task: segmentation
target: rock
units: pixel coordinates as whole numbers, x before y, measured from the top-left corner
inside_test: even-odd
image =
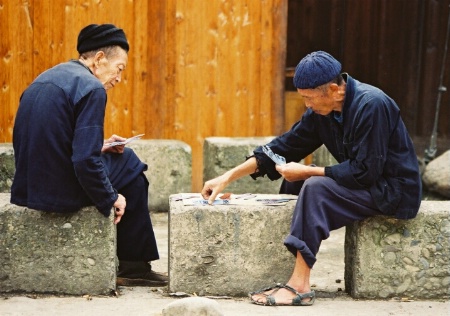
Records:
[[[450,198],[450,150],[449,150],[443,154],[435,159],[429,162],[425,169],[422,179],[425,187],[430,191],[438,193],[443,196]]]
[[[188,297],[173,302],[169,304],[163,309],[162,314],[164,316],[181,316],[179,315],[188,316],[223,316],[224,314],[220,311],[218,303],[214,300],[202,297]]]

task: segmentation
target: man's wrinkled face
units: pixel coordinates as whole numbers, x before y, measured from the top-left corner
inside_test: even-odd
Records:
[[[322,115],[327,115],[333,111],[333,110],[337,110],[335,100],[332,93],[328,86],[319,87],[314,89],[297,89],[298,93],[302,96],[306,107],[309,108],[316,113]]]
[[[115,51],[107,56],[104,53],[96,56],[94,70],[94,74],[101,82],[106,90],[112,88],[121,81],[121,76],[127,65],[128,55],[126,51],[118,47]]]

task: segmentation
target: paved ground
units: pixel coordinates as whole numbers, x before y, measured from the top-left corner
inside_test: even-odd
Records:
[[[312,282],[318,295],[316,302],[313,307],[268,307],[251,304],[247,298],[214,298],[220,305],[222,311],[225,316],[243,315],[248,316],[256,315],[261,316],[280,316],[297,314],[314,315],[332,315],[339,316],[360,315],[371,316],[414,315],[450,316],[450,301],[409,301],[404,298],[381,301],[353,300],[344,293],[344,255],[343,248],[345,231],[341,229],[332,233],[331,237],[323,243],[318,258],[318,262],[312,273]],[[62,315],[67,316],[90,315],[125,315],[129,316],[140,315],[155,316],[162,315],[163,308],[171,302],[180,298],[171,296],[166,287],[156,288],[118,288],[118,297],[60,297],[50,296],[16,295],[0,296],[0,316],[15,315]],[[168,229],[167,214],[157,213],[152,216],[159,247],[161,259],[153,264],[154,270],[167,273],[168,261]]]

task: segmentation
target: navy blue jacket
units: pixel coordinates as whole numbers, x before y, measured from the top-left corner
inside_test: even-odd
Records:
[[[103,85],[87,68],[77,61],[70,61],[58,65],[40,74],[23,93],[21,97],[13,132],[13,144],[15,153],[16,171],[11,190],[11,202],[17,204],[40,210],[58,212],[75,211],[84,206],[93,204],[107,217],[119,194],[112,186],[101,158],[101,149],[104,141],[103,128],[107,96]]]
[[[340,117],[334,112],[326,116],[319,115],[308,109],[299,122],[294,125],[291,130],[271,141],[268,145],[274,152],[285,157],[287,162],[297,162],[314,152],[319,147],[324,144],[339,164],[326,168],[326,175],[333,178],[338,184],[348,188],[357,190],[364,189],[369,190],[376,206],[384,214],[394,216],[400,219],[407,219],[415,217],[420,207],[422,187],[417,157],[411,140],[400,114],[400,110],[394,101],[378,88],[360,82],[354,79],[347,74],[343,74],[344,79],[347,83],[343,110]],[[253,178],[267,174],[270,179],[274,180],[280,178],[280,174],[276,171],[274,163],[263,153],[260,146],[253,152],[258,161],[259,172],[252,175]]]

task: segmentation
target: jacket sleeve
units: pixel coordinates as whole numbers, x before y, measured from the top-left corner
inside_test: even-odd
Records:
[[[314,112],[312,112],[309,108],[302,117],[301,120],[294,124],[290,130],[282,135],[275,138],[270,142],[267,145],[273,152],[286,158],[286,162],[299,162],[323,144],[316,129],[316,124],[317,124]],[[271,180],[279,179],[281,176],[275,168],[275,163],[263,152],[262,147],[257,147],[254,151],[254,156],[256,157],[258,164],[258,172],[251,175],[254,179],[261,176],[267,175]]]
[[[101,159],[101,149],[104,141],[103,128],[107,94],[104,89],[95,89],[80,100],[76,107],[75,114],[76,116],[74,130],[74,137],[72,145],[73,154],[72,159],[75,172],[79,182],[85,191],[99,211],[107,217],[110,213],[111,209],[118,196],[117,192],[113,187],[108,177],[106,169]]]

